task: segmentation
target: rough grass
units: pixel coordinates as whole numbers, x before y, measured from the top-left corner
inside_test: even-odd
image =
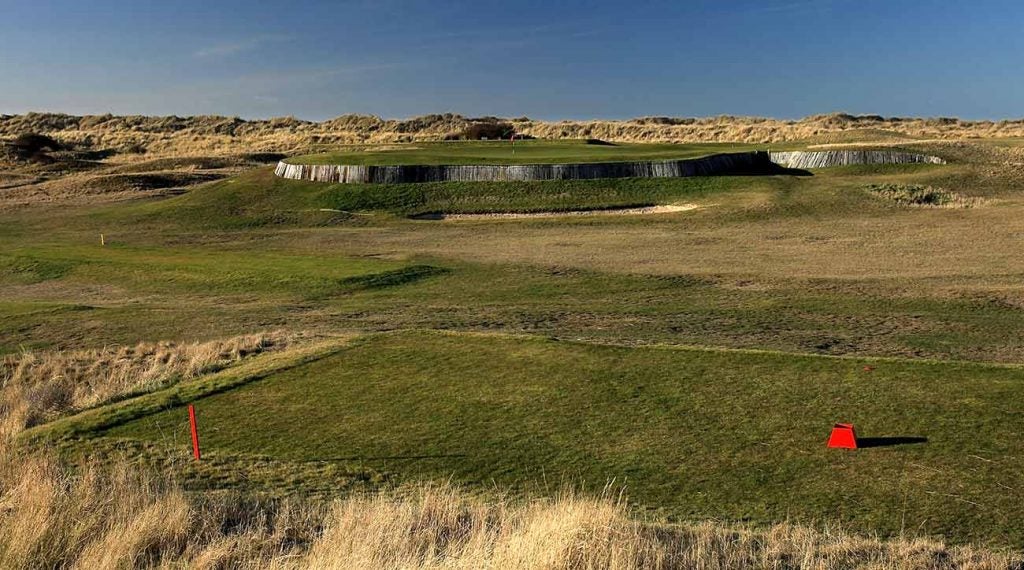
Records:
[[[233,495],[198,497],[123,461],[110,464],[84,463],[71,470],[45,454],[30,455],[5,449],[0,463],[0,566],[11,569],[72,567],[97,569],[186,567],[195,568],[269,568],[548,569],[732,568],[755,567],[902,569],[1010,569],[1021,563],[1018,555],[964,546],[948,547],[939,541],[919,539],[877,540],[834,530],[818,530],[781,523],[765,529],[734,528],[716,522],[667,526],[635,518],[615,496],[590,497],[565,492],[546,500],[506,499],[470,494],[446,485],[412,488],[396,495],[359,496],[322,503],[297,500],[252,502]]]
[[[299,337],[279,332],[246,335],[224,340],[189,343],[159,342],[98,349],[69,351],[26,351],[4,357],[0,364],[0,435],[10,437],[24,429],[71,413],[133,395],[160,389],[182,380],[188,380],[223,368],[250,356],[270,350],[280,350],[294,343]]]
[[[876,184],[868,186],[869,191],[884,199],[889,200],[903,206],[914,206],[956,208],[968,208],[983,204],[983,199],[974,197],[964,197],[952,191],[931,186],[896,184]]]
[[[209,116],[189,117],[97,116],[77,116],[43,113],[30,113],[24,115],[0,116],[0,137],[13,138],[25,132],[41,132],[53,136],[64,144],[76,144],[99,148],[114,148],[129,153],[145,150],[148,154],[183,155],[236,153],[243,149],[250,152],[307,152],[340,144],[384,143],[443,140],[449,134],[461,132],[473,123],[459,114],[430,115],[402,120],[384,119],[373,116],[347,115],[317,123],[290,118],[248,121],[237,118]],[[946,139],[1016,137],[1024,136],[1024,121],[969,121],[947,118],[891,118],[833,114],[811,116],[797,121],[731,116],[696,118],[649,117],[618,121],[600,120],[547,122],[524,118],[508,120],[517,132],[543,139],[599,139],[618,142],[701,143],[774,143],[803,140],[849,140],[849,133],[859,141],[888,140],[897,137],[908,139]]]

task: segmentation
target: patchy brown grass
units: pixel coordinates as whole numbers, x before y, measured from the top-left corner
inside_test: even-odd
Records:
[[[253,334],[200,343],[151,342],[89,350],[40,352],[26,351],[3,359],[0,363],[0,435],[10,436],[25,428],[52,420],[60,416],[131,395],[151,391],[224,368],[249,356],[272,350],[279,350],[292,344],[300,337],[280,332]]]
[[[966,197],[946,189],[923,185],[891,184],[872,184],[867,187],[868,191],[883,199],[888,200],[903,206],[954,208],[968,208],[983,205],[984,199],[976,197]]]

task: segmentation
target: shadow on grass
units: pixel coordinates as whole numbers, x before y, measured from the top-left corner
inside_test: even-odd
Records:
[[[464,458],[468,456],[465,454],[429,454],[427,455],[405,455],[383,456],[359,456],[337,457],[311,459],[304,461],[308,463],[321,463],[336,462],[359,461],[396,460],[414,460],[433,459]]]
[[[886,447],[927,443],[928,439],[926,437],[914,436],[894,436],[892,437],[873,437],[857,438],[857,446],[860,448],[865,448]]]
[[[741,172],[737,175],[758,176],[763,176],[782,175],[804,177],[810,177],[815,175],[811,171],[804,169],[786,167],[775,163],[767,163],[759,166],[747,172]]]

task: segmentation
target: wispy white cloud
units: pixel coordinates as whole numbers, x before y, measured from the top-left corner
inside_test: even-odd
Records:
[[[832,8],[835,3],[834,0],[811,0],[807,1],[792,2],[781,4],[765,4],[749,10],[745,13],[753,14],[806,11],[815,11]]]
[[[220,58],[227,57],[256,49],[265,44],[270,42],[279,41],[287,38],[287,36],[279,35],[266,34],[245,38],[234,41],[209,45],[201,48],[193,52],[194,57],[205,59],[210,58]]]
[[[309,82],[329,79],[337,77],[357,75],[370,72],[393,69],[405,66],[406,64],[395,62],[369,62],[365,63],[319,68],[304,68],[269,71],[239,76],[232,79],[232,83],[238,85],[251,85],[256,84],[273,86],[278,85],[289,85],[301,82]]]
[[[298,91],[322,87],[340,82],[340,84],[366,74],[404,67],[409,64],[393,62],[371,62],[344,64],[327,67],[284,69],[273,69],[252,73],[221,77],[165,86],[161,93],[178,95],[189,93],[193,97],[200,95],[212,98],[255,98],[267,103],[273,99],[286,100],[289,95]]]

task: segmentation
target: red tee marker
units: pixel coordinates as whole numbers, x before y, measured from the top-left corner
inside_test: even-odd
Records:
[[[853,424],[836,423],[833,428],[827,446],[829,448],[856,449],[857,445],[855,430]]]
[[[867,372],[873,371],[875,368],[872,366],[864,366],[863,370]]]
[[[198,461],[201,457],[195,411],[194,405],[189,404],[188,409],[194,458]]]

